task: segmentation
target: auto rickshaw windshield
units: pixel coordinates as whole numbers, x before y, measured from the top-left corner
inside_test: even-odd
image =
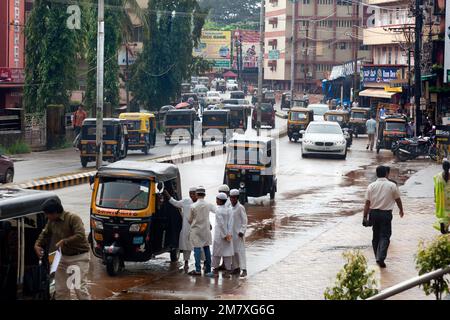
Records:
[[[248,147],[244,148],[232,148],[228,154],[227,163],[231,164],[244,165],[253,165],[266,166],[270,164],[271,160],[267,155],[264,148]]]
[[[343,116],[339,115],[327,115],[326,117],[327,121],[343,122],[344,119]]]
[[[143,179],[128,179],[112,177],[100,177],[99,186],[96,197],[96,205],[100,207],[114,209],[142,210],[148,207],[150,187],[150,181]]]
[[[297,121],[299,121],[307,119],[307,115],[303,112],[290,112],[290,120]]]
[[[128,120],[124,123],[126,123],[127,127],[128,130],[133,131],[140,130],[141,126],[141,121],[139,120]]]
[[[96,140],[96,126],[94,125],[84,125],[82,128],[81,136],[83,140]],[[114,127],[110,126],[104,126],[103,129],[103,137],[104,139],[108,138],[110,139],[114,139]]]
[[[406,126],[404,122],[386,122],[386,130],[389,131],[401,131],[406,132]]]
[[[367,118],[365,113],[363,112],[351,112],[351,118],[358,119],[365,119]]]

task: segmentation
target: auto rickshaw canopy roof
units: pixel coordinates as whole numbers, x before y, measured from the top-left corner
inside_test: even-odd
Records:
[[[289,112],[300,112],[309,113],[313,113],[313,110],[307,108],[299,107],[294,107],[290,109]]]
[[[225,104],[223,107],[223,109],[234,110],[244,110],[246,109],[245,105],[239,105],[229,104]]]
[[[155,118],[155,116],[153,113],[135,112],[131,112],[129,113],[122,113],[119,115],[119,119],[132,120],[142,120],[142,119],[146,120],[151,118]]]
[[[120,124],[121,122],[121,120],[116,118],[104,118],[103,121],[103,125],[111,125]],[[96,118],[88,118],[83,121],[83,125],[96,125]]]
[[[176,114],[192,114],[196,115],[196,111],[193,109],[172,109],[167,111],[167,115]]]
[[[352,109],[351,107],[351,112],[370,112],[371,110],[370,108],[358,107],[353,107]]]
[[[324,117],[326,115],[337,115],[348,116],[349,114],[349,112],[344,110],[329,110],[324,113]]]
[[[382,121],[389,122],[407,122],[407,118],[405,116],[397,115],[391,115],[387,116],[383,119],[381,119]]]
[[[61,201],[55,193],[47,191],[42,191],[14,188],[6,188],[4,189],[0,189],[0,221],[13,218],[19,218],[31,214],[42,212],[42,206],[45,201],[49,199],[53,199]]]
[[[144,162],[136,161],[123,160],[101,167],[98,171],[98,176],[115,176],[113,177],[122,176],[120,177],[128,176],[133,177],[133,175],[141,177],[155,178],[158,181],[162,181],[162,182],[174,179],[179,179],[179,172],[178,167],[172,164],[153,162]]]
[[[259,143],[259,142],[267,144],[268,142],[275,141],[275,139],[271,137],[255,136],[248,136],[244,134],[239,134],[235,133],[229,143],[229,144],[236,143]]]
[[[226,109],[217,109],[213,110],[205,110],[203,113],[203,115],[224,115],[229,114],[230,110]]]

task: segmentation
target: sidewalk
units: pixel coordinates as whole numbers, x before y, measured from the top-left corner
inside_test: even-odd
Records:
[[[417,250],[419,240],[424,239],[428,240],[439,234],[432,226],[435,220],[434,215],[433,191],[432,173],[439,172],[439,167],[434,164],[412,175],[409,183],[401,187],[403,201],[405,208],[405,217],[401,220],[398,215],[398,210],[394,210],[393,232],[385,269],[380,269],[376,264],[371,246],[371,229],[362,227],[361,223],[362,217],[358,214],[340,220],[335,226],[320,234],[306,245],[292,252],[286,259],[249,279],[237,289],[221,298],[240,299],[323,299],[323,293],[326,288],[333,285],[337,272],[342,268],[344,261],[342,254],[345,250],[361,249],[368,259],[369,267],[375,270],[381,289],[387,288],[417,275],[415,268],[414,256]],[[433,299],[433,296],[426,296],[421,289],[417,287],[392,298],[394,299]],[[421,198],[416,198],[418,184],[424,192]]]

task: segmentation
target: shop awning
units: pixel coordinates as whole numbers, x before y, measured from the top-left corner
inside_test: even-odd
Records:
[[[380,98],[390,99],[392,96],[396,94],[396,92],[390,92],[386,91],[383,89],[366,89],[359,92],[359,96],[371,97]]]

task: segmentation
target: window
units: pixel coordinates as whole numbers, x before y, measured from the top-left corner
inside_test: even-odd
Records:
[[[341,42],[339,43],[338,44],[338,49],[343,50],[347,49],[347,44],[345,42]]]
[[[395,47],[394,50],[394,64],[398,64],[398,47]]]
[[[392,64],[392,47],[389,47],[388,50],[388,64]]]
[[[273,8],[274,7],[278,6],[278,0],[269,0],[269,1]]]
[[[309,5],[310,4],[310,0],[303,0],[303,2],[302,0],[303,4],[306,4],[304,5],[308,4]]]
[[[278,24],[278,18],[276,17],[269,19],[269,24],[273,25],[272,26],[272,28],[277,28]]]

